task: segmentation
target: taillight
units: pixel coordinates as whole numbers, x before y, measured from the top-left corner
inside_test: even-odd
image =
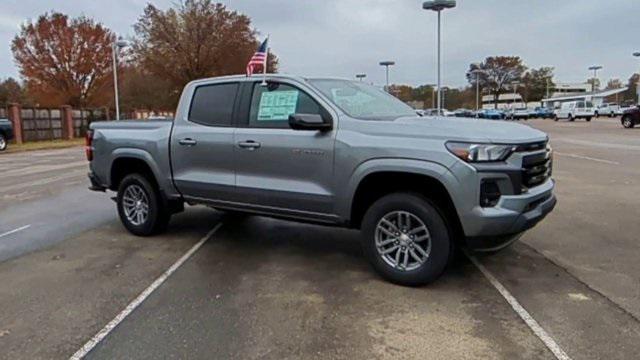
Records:
[[[93,137],[93,131],[91,130],[87,130],[85,137],[85,153],[88,161],[92,161],[93,159],[93,149],[92,145]]]

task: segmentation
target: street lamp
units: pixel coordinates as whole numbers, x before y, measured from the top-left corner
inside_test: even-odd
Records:
[[[475,69],[471,71],[471,73],[476,75],[476,111],[479,111],[479,105],[480,101],[479,94],[479,75],[483,73],[485,73],[485,71],[480,69]]]
[[[638,100],[638,105],[640,105],[640,77],[639,78],[636,89]],[[640,58],[640,52],[635,52],[634,51],[633,56],[636,57]],[[639,77],[640,75],[640,73],[639,72]]]
[[[599,65],[595,65],[590,67],[589,66],[588,70],[592,70],[594,73],[594,75],[592,81],[592,92],[595,92],[596,90],[596,85],[597,71],[603,68],[603,67]]]
[[[119,103],[118,85],[117,66],[118,65],[117,54],[118,50],[128,46],[129,44],[127,41],[121,38],[119,38],[112,43],[112,50],[113,72],[114,84],[115,102],[116,116],[116,120],[120,120]]]
[[[378,65],[385,66],[386,70],[386,87],[385,89],[388,93],[389,89],[389,66],[391,66],[395,65],[395,62],[393,61],[381,61]]]
[[[441,99],[441,12],[446,9],[454,8],[456,5],[456,0],[434,0],[432,1],[427,1],[423,2],[423,9],[426,10],[437,11],[437,21],[438,25],[437,30],[437,85],[438,89],[437,98],[438,96],[437,105],[438,112],[439,114],[442,106]]]
[[[355,77],[361,81],[363,81],[364,77],[365,79],[367,75],[363,73],[361,74],[356,74]]]

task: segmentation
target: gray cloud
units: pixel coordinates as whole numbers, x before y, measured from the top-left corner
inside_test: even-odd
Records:
[[[637,39],[640,2],[636,0],[547,0],[525,1],[503,0],[458,0],[458,7],[443,14],[444,54],[444,83],[454,86],[465,85],[464,72],[470,64],[491,55],[520,55],[530,67],[555,66],[557,81],[584,81],[589,74],[586,68],[593,64],[602,64],[601,79],[617,78],[626,81],[630,74],[640,68],[640,61],[631,57],[631,52],[640,50]],[[271,34],[271,48],[281,57],[281,71],[304,75],[352,77],[355,73],[366,72],[371,82],[382,83],[385,74],[377,62],[384,59],[396,60],[397,66],[392,69],[392,82],[415,84],[435,82],[435,44],[436,14],[421,10],[421,0],[227,0],[222,2],[252,18],[255,26],[263,35]],[[147,1],[139,0],[83,1],[3,0],[0,4],[0,63],[0,77],[17,75],[9,47],[21,21],[55,9],[75,16],[82,14],[96,19],[120,34],[132,35],[132,27]],[[164,8],[173,4],[170,0],[159,0],[152,3]]]

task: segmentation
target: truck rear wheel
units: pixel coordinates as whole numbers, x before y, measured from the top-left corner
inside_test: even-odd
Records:
[[[634,125],[633,121],[630,116],[627,115],[622,118],[622,121],[621,121],[624,128],[633,128],[635,124]]]
[[[159,192],[145,177],[139,174],[129,174],[122,180],[118,189],[117,200],[117,205],[118,213],[122,223],[128,231],[137,236],[148,236],[162,232],[166,229],[171,216],[168,209],[164,208]]]
[[[450,233],[446,222],[438,208],[427,199],[418,194],[408,193],[394,193],[383,197],[376,201],[368,210],[363,218],[362,229],[364,253],[374,268],[381,276],[390,281],[398,284],[412,286],[422,285],[435,281],[442,273],[447,265],[452,250]]]

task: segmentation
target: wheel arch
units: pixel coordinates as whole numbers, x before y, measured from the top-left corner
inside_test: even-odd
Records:
[[[159,176],[160,172],[157,165],[149,153],[143,150],[137,149],[118,149],[113,155],[113,159],[109,168],[109,188],[112,190],[117,190],[120,183],[126,175],[134,173],[140,173],[146,176],[156,188],[160,189]]]
[[[395,161],[385,161],[383,166],[380,161],[375,161],[379,164],[368,164],[358,171],[351,181],[349,201],[347,214],[349,225],[355,228],[360,228],[363,216],[373,202],[385,195],[396,192],[412,192],[419,193],[435,203],[441,210],[453,233],[454,238],[462,239],[464,234],[457,208],[455,194],[452,189],[460,187],[456,178],[443,166],[436,163],[417,160],[403,160],[399,159]]]

